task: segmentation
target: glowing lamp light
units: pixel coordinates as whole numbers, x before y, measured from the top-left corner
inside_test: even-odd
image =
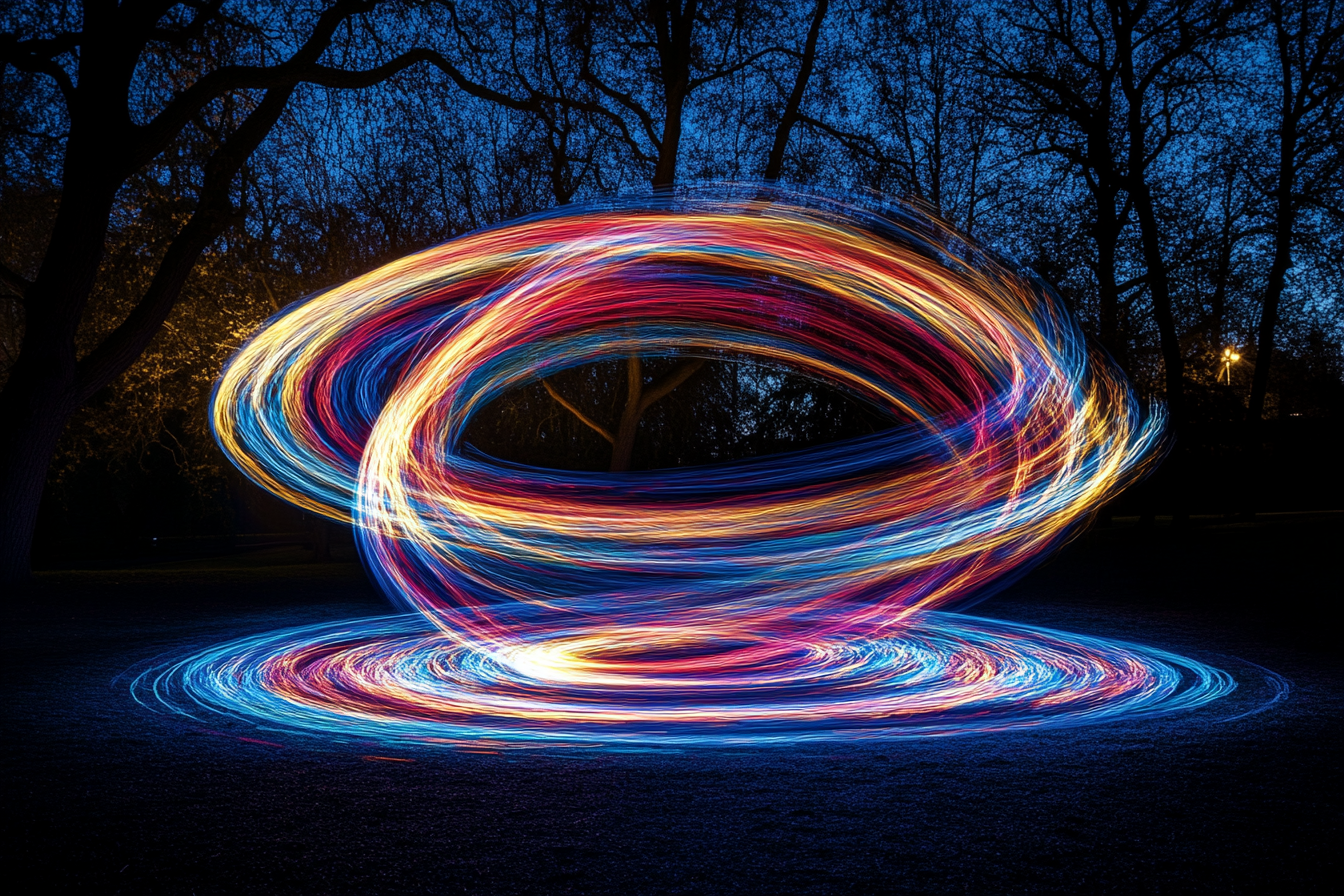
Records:
[[[221,448],[253,481],[300,508],[353,524],[363,559],[383,590],[407,615],[316,626],[234,640],[146,670],[133,685],[138,700],[186,714],[208,711],[330,739],[428,744],[741,744],[959,733],[1070,725],[1193,709],[1236,686],[1226,672],[1153,648],[948,613],[1021,576],[1146,467],[1162,439],[1161,409],[1144,417],[1120,371],[1095,351],[1055,295],[921,214],[903,208],[874,213],[824,199],[754,190],[750,196],[565,210],[478,232],[392,263],[277,314],[230,361],[216,386],[211,419]],[[816,449],[714,466],[620,475],[543,470],[486,458],[462,442],[471,416],[507,390],[560,370],[637,353],[709,358],[744,355],[844,387],[910,425]]]

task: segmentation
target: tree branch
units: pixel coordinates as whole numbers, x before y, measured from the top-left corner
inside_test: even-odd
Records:
[[[175,305],[190,273],[200,255],[235,217],[229,194],[236,176],[252,153],[271,131],[287,104],[294,88],[288,86],[270,90],[229,139],[212,154],[205,167],[200,200],[194,213],[174,238],[147,289],[128,316],[86,356],[79,361],[75,388],[81,404],[129,366],[147,347]]]
[[[813,69],[820,30],[828,10],[829,0],[817,0],[804,47],[794,85],[777,128],[773,145],[767,160],[764,178],[772,183],[778,180],[782,169],[783,160],[791,130],[799,115],[802,101]]]
[[[845,132],[809,115],[799,113],[797,121],[822,132],[836,140],[853,151],[879,162],[882,157],[876,146],[872,136]]]
[[[19,41],[14,34],[0,34],[0,63],[8,64],[21,71],[48,75],[55,80],[68,105],[73,99],[75,87],[69,75],[62,66],[55,61],[54,57],[77,47],[79,34],[63,34],[56,38],[38,39]]]
[[[689,93],[705,85],[729,76],[750,66],[763,57],[778,53],[790,56],[799,56],[799,52],[783,47],[770,47],[753,54],[731,65],[714,71],[707,75],[689,80],[687,89]]]
[[[189,121],[217,97],[239,89],[268,89],[291,87],[308,80],[305,76],[318,72],[337,72],[317,65],[341,23],[353,16],[371,10],[380,0],[340,0],[322,12],[308,37],[290,59],[276,66],[227,66],[207,73],[176,97],[148,123],[136,129],[138,140],[127,157],[132,170],[136,170],[159,155]],[[392,62],[363,73],[346,73],[354,75],[382,72],[405,58],[405,54]],[[385,78],[401,68],[381,74]]]
[[[623,93],[609,86],[589,70],[585,69],[582,74],[583,79],[597,90],[634,114],[652,144],[657,147],[663,140],[657,133],[651,114],[628,93]],[[612,117],[619,119],[621,117],[613,114]],[[610,114],[610,110],[603,109]]]
[[[691,377],[705,362],[704,358],[688,359],[658,382],[645,391],[639,405],[640,415],[652,405],[667,395]]]
[[[31,282],[6,265],[0,262],[0,282],[4,283],[14,290],[21,298],[25,296],[31,284]]]
[[[576,416],[579,420],[592,429],[611,444],[615,444],[614,436],[607,430],[588,417],[574,405],[565,399],[547,380],[543,379],[542,383],[549,394],[556,402]]]

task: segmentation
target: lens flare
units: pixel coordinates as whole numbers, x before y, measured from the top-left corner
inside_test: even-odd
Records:
[[[1191,709],[1236,686],[1227,674],[1159,650],[948,613],[1023,574],[1144,468],[1162,439],[1161,411],[1143,416],[1120,371],[1091,348],[1056,296],[919,213],[906,209],[871,212],[812,197],[774,194],[568,210],[467,236],[388,265],[277,315],[229,361],[212,400],[213,426],[223,450],[254,481],[302,509],[353,524],[365,562],[389,598],[413,615],[299,629],[234,641],[142,673],[135,692],[188,714],[202,708],[325,736],[426,742],[743,743],[970,732],[1067,725]],[[476,451],[462,438],[473,415],[507,390],[559,370],[633,354],[714,358],[746,356],[835,384],[902,422],[872,436],[746,462],[626,474],[564,472],[509,464]]]

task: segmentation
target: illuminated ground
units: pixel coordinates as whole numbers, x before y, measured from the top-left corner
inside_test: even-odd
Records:
[[[352,565],[283,565],[301,557],[282,551],[238,562],[203,562],[172,569],[46,575],[6,620],[3,728],[7,858],[11,876],[101,892],[236,892],[240,891],[541,893],[970,891],[1311,891],[1337,880],[1341,819],[1339,747],[1344,728],[1344,671],[1328,619],[1338,594],[1338,545],[1344,542],[1344,514],[1266,518],[1252,527],[1205,520],[1190,532],[1120,526],[1095,533],[976,613],[1155,644],[1228,668],[1245,684],[1233,698],[1187,716],[1063,731],[854,746],[643,753],[550,751],[496,755],[399,752],[385,759],[254,742],[185,726],[135,707],[118,675],[131,665],[182,642],[386,611]],[[1273,691],[1246,661],[1273,669],[1294,683],[1288,699],[1261,713],[1229,722],[1225,718],[1263,704]]]

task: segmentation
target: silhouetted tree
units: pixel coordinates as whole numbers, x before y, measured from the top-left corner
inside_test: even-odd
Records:
[[[235,196],[236,181],[250,156],[274,128],[300,83],[352,89],[371,86],[417,63],[429,60],[453,76],[457,71],[437,53],[417,49],[380,61],[378,49],[359,46],[361,30],[343,27],[380,7],[378,0],[336,0],[311,17],[277,8],[268,22],[250,22],[222,12],[223,0],[190,6],[143,0],[115,5],[87,3],[79,16],[34,14],[19,31],[0,34],[0,58],[7,68],[45,75],[57,84],[69,124],[61,166],[61,201],[42,262],[30,283],[11,269],[4,279],[22,296],[24,336],[0,397],[0,503],[7,509],[0,521],[0,579],[11,581],[27,577],[33,530],[49,463],[59,435],[72,413],[141,355],[173,307],[201,253],[238,219]],[[81,358],[76,351],[76,337],[102,264],[113,208],[124,183],[169,150],[193,128],[205,134],[210,145],[197,170],[192,207],[167,246],[141,298],[118,325]],[[370,67],[343,67],[322,62],[339,38],[346,58],[370,57]],[[272,43],[265,39],[271,29],[285,32]]]
[[[1024,138],[1026,155],[1056,154],[1082,179],[1091,200],[1091,218],[1083,223],[1091,235],[1095,249],[1093,263],[1098,299],[1098,339],[1123,366],[1128,367],[1130,334],[1122,330],[1124,296],[1139,284],[1120,274],[1120,243],[1132,211],[1132,200],[1126,188],[1123,134],[1120,121],[1119,65],[1107,10],[1102,2],[1059,2],[1030,4],[990,33],[981,32],[980,46],[989,73],[1011,85],[997,97],[1012,132]]]
[[[1292,261],[1300,213],[1305,209],[1332,213],[1337,223],[1344,220],[1339,200],[1343,188],[1344,152],[1341,148],[1344,114],[1344,16],[1335,0],[1302,0],[1296,3],[1266,0],[1267,17],[1275,48],[1277,108],[1269,129],[1268,158],[1273,166],[1252,178],[1271,205],[1272,214],[1269,225],[1273,246],[1256,335],[1256,356],[1247,413],[1253,430],[1263,415],[1283,291]]]
[[[697,91],[756,64],[760,59],[789,52],[774,43],[751,49],[750,36],[761,33],[761,22],[751,21],[746,3],[702,4],[697,0],[650,0],[644,4],[585,2],[580,7],[571,41],[579,46],[581,79],[594,90],[593,99],[618,126],[618,131],[635,160],[652,165],[651,185],[655,193],[668,193],[675,187],[687,103]],[[647,383],[643,363],[638,354],[626,358],[626,397],[617,423],[609,429],[562,395],[552,383],[545,383],[548,394],[611,445],[611,472],[629,470],[640,422],[646,411],[697,372],[705,361],[699,358],[685,360],[656,380]],[[815,54],[816,35],[826,11],[823,3],[814,17],[799,72],[810,72],[809,46]],[[797,104],[791,95],[792,116],[786,107],[785,117],[790,127],[797,116]],[[787,144],[788,130],[782,122],[775,142]],[[807,81],[804,73],[797,91],[799,103]],[[640,80],[637,67],[642,60],[648,81]],[[604,54],[599,51],[605,45],[613,48]]]
[[[205,427],[205,396],[223,358],[266,316],[300,297],[444,238],[559,204],[636,189],[663,196],[698,180],[791,179],[839,193],[871,191],[909,198],[1050,279],[1147,396],[1165,394],[1186,450],[1209,453],[1251,447],[1251,465],[1279,456],[1280,416],[1332,419],[1344,331],[1339,198],[1340,21],[1337,0],[1069,0],[916,2],[790,0],[332,0],[298,11],[287,4],[220,0],[185,5],[139,0],[116,5],[24,2],[0,7],[0,493],[4,575],[22,575],[43,481],[63,500],[85,501],[103,476],[123,503],[142,476],[172,474],[206,497],[228,477]],[[823,384],[743,358],[689,360],[650,353],[563,372],[503,396],[469,433],[482,448],[530,462],[615,470],[741,457],[889,425]],[[1217,384],[1223,344],[1244,346],[1245,362]],[[1191,463],[1178,478],[1232,477]]]

